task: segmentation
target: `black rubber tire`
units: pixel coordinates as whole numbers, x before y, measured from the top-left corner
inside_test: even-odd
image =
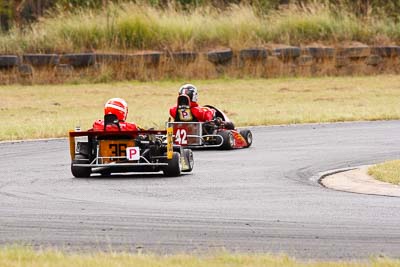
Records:
[[[251,131],[247,129],[243,129],[242,131],[241,129],[239,133],[243,136],[243,138],[246,140],[247,144],[246,148],[250,147],[252,144],[253,139],[252,134],[252,132]]]
[[[91,168],[73,166],[74,163],[88,163],[88,161],[87,157],[77,154],[79,155],[76,155],[74,160],[72,160],[71,167],[71,171],[74,177],[79,178],[91,177],[90,176],[91,172]]]
[[[189,163],[189,169],[181,171],[184,172],[190,172],[192,171],[194,166],[194,162],[193,153],[191,149],[184,149],[184,156],[185,160]]]
[[[158,66],[161,60],[161,58],[163,55],[163,53],[161,52],[144,52],[146,53],[141,53],[130,55],[129,56],[129,60],[131,60],[134,62],[151,66]]]
[[[351,47],[345,47],[338,49],[337,54],[339,56],[341,56],[355,59],[360,58],[364,58],[368,57],[371,53],[370,52],[370,47],[368,46],[353,47],[349,46]]]
[[[292,60],[300,56],[301,54],[301,49],[298,47],[287,47],[285,48],[278,48],[273,50],[274,54],[276,54],[278,58],[279,58],[285,61]]]
[[[118,64],[124,61],[124,56],[125,55],[116,53],[114,54],[106,54],[102,53],[98,54],[99,53],[95,54],[96,60],[96,62],[104,64],[109,64],[116,63]]]
[[[376,47],[371,47],[371,54],[376,55],[383,57],[396,57],[400,55],[400,47],[398,46],[374,46]]]
[[[223,140],[223,142],[220,148],[224,150],[229,150],[234,148],[234,137],[231,131],[229,130],[223,130],[225,131],[220,131],[218,134],[222,136]]]
[[[370,55],[370,56],[366,58],[365,63],[366,64],[370,66],[377,66],[383,62],[383,58],[381,56],[377,55]]]
[[[15,55],[4,55],[0,56],[0,68],[9,68],[18,66],[20,62],[19,57]]]
[[[59,55],[55,54],[25,54],[21,57],[23,58],[23,62],[29,64],[33,66],[53,66],[58,65],[59,61]]]
[[[243,60],[253,60],[266,59],[267,57],[267,50],[264,48],[247,48],[249,49],[244,49],[240,50],[239,55],[240,59]]]
[[[74,67],[84,67],[93,66],[95,63],[96,57],[94,53],[82,53],[78,54],[65,54],[61,56],[60,61],[61,64],[68,64]]]
[[[230,49],[227,50],[211,51],[207,53],[207,60],[215,64],[225,64],[231,62],[231,61],[233,57],[233,51]]]
[[[173,152],[173,156],[171,160],[168,160],[168,166],[164,167],[163,172],[165,176],[170,177],[176,177],[180,175],[181,173],[181,169],[180,154],[177,152]]]
[[[334,48],[330,47],[306,47],[305,50],[309,55],[316,59],[326,59],[333,58],[335,55],[336,51]]]
[[[22,64],[18,66],[18,70],[21,76],[25,77],[32,76],[33,74],[33,69],[31,65],[26,64]]]

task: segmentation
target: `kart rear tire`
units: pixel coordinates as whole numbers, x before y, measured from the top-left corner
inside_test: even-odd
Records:
[[[231,131],[229,130],[223,130],[225,131],[220,131],[218,134],[222,136],[223,142],[220,148],[224,150],[229,150],[234,148],[235,142],[234,137]]]
[[[172,159],[168,160],[168,166],[164,167],[163,172],[165,176],[170,177],[176,177],[180,175],[181,173],[181,168],[180,153],[176,152],[173,152],[173,156]]]
[[[190,172],[192,171],[194,166],[194,162],[193,153],[191,149],[184,149],[184,157],[187,162],[188,162],[189,167],[190,168],[186,170],[182,170],[182,172]]]
[[[253,139],[252,134],[252,132],[251,131],[247,129],[242,129],[244,130],[240,130],[240,132],[239,132],[246,141],[247,142],[247,146],[244,147],[247,148],[251,146],[252,144]]]
[[[74,160],[72,160],[71,167],[71,171],[74,177],[79,178],[91,177],[90,176],[91,172],[91,168],[85,167],[81,167],[73,166],[73,164],[78,163],[88,163],[88,158],[83,155],[78,155],[80,154],[76,155]]]

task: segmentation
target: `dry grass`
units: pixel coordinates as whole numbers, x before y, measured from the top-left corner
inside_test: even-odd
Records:
[[[400,184],[400,160],[392,160],[394,161],[383,162],[385,163],[378,164],[369,168],[368,173],[368,174],[381,181],[390,183],[398,185]]]
[[[400,119],[400,76],[375,76],[369,77],[294,78],[280,79],[258,79],[190,81],[199,87],[199,104],[209,104],[222,108],[238,126],[251,125],[260,125],[368,120],[379,120]],[[84,129],[90,128],[93,121],[103,116],[103,106],[106,100],[112,97],[121,97],[127,100],[129,107],[128,119],[136,122],[143,127],[163,128],[168,118],[169,107],[175,104],[178,88],[184,81],[166,81],[162,82],[127,82],[100,84],[24,86],[20,85],[4,86],[0,87],[0,109],[3,120],[0,130],[0,140],[11,140],[31,138],[61,137],[66,135],[68,130],[80,125]]]
[[[212,267],[242,267],[249,266],[256,267],[260,266],[283,267],[320,267],[324,266],[337,267],[354,267],[369,266],[373,267],[388,266],[396,267],[400,265],[400,260],[382,259],[372,259],[365,261],[318,262],[316,261],[302,262],[283,256],[272,256],[267,254],[245,255],[222,253],[212,256],[175,255],[165,256],[147,255],[123,253],[103,253],[81,254],[67,254],[59,251],[49,250],[35,251],[29,248],[12,247],[0,249],[0,266],[14,267],[15,266],[22,267],[27,266],[31,267],[52,266],[62,266],[89,267],[93,266],[100,267],[123,266],[158,267],[201,267],[205,266]]]
[[[400,39],[399,23],[384,15],[377,17],[360,18],[342,8],[333,9],[321,1],[311,1],[306,6],[292,6],[288,9],[271,12],[266,15],[259,15],[255,8],[250,6],[233,6],[222,11],[206,6],[194,8],[189,12],[173,8],[159,9],[144,4],[140,5],[131,3],[119,5],[111,5],[105,10],[76,10],[72,13],[61,13],[51,17],[41,19],[41,21],[22,31],[14,29],[8,34],[0,34],[0,53],[49,52],[63,52],[95,50],[110,51],[119,51],[151,49],[184,50],[189,49],[202,50],[218,46],[227,46],[237,49],[279,42],[294,45],[318,42],[334,44],[340,42],[358,41],[370,44],[378,43],[383,45],[383,39],[387,43],[394,43]]]

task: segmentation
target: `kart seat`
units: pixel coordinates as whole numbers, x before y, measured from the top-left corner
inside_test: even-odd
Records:
[[[180,95],[179,97],[178,95],[177,105],[177,109],[174,121],[179,122],[193,122],[198,121],[196,117],[194,115],[191,110],[191,103],[189,97],[186,95]]]
[[[104,131],[106,131],[107,125],[116,125],[118,127],[119,131],[121,131],[120,124],[119,126],[119,121],[116,115],[114,114],[106,114],[104,117]]]

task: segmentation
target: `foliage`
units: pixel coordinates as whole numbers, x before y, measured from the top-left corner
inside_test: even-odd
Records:
[[[218,252],[208,255],[191,255],[187,254],[165,255],[119,252],[68,253],[53,249],[45,249],[35,250],[30,248],[20,247],[5,247],[0,250],[0,265],[12,267],[16,266],[21,267],[29,266],[32,267],[52,266],[99,267],[130,266],[153,267],[159,266],[168,267],[179,267],[183,266],[192,267],[201,267],[205,266],[212,267],[243,267],[250,266],[254,267],[269,266],[273,267],[277,266],[282,267],[321,267],[325,266],[338,267],[356,267],[371,266],[378,267],[389,266],[396,267],[400,266],[399,260],[384,258],[371,258],[367,260],[335,261],[299,261],[284,255],[256,254],[236,254],[224,252]]]
[[[253,7],[257,13],[267,14],[271,11],[278,9],[281,4],[292,4],[305,6],[316,3],[329,4],[335,8],[345,9],[359,16],[367,16],[373,14],[379,14],[389,16],[396,20],[400,11],[400,0],[390,0],[386,1],[376,0],[323,0],[319,1],[313,0],[0,0],[0,17],[2,17],[2,26],[8,20],[22,16],[25,21],[29,21],[35,19],[44,14],[43,10],[56,8],[57,9],[72,11],[80,8],[91,9],[96,9],[105,7],[110,3],[116,3],[133,2],[137,4],[144,4],[164,8],[173,6],[188,10],[197,7],[210,6],[216,8],[224,9],[232,5],[249,5]]]
[[[368,174],[381,181],[390,183],[398,185],[400,184],[400,160],[392,160],[394,161],[390,161],[375,165],[369,168],[368,173]]]

